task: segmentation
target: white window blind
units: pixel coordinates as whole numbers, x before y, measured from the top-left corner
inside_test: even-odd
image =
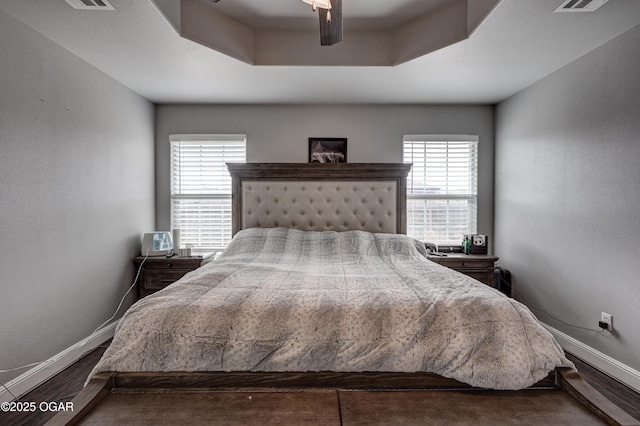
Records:
[[[181,244],[192,243],[194,252],[204,252],[224,249],[231,240],[232,221],[231,214],[231,179],[226,166],[226,162],[246,162],[246,135],[170,135],[171,155],[171,229],[177,228],[181,230]]]
[[[413,238],[442,245],[460,245],[465,234],[477,233],[477,150],[478,140],[477,136],[460,136],[406,135],[403,139],[403,154],[404,162],[413,164],[407,183],[407,234]]]

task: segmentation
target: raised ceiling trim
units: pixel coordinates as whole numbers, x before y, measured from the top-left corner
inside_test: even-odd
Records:
[[[320,46],[317,31],[299,32],[265,30],[258,32],[256,39],[256,65],[275,66],[287,65],[296,66],[388,66],[392,60],[392,46],[391,39],[388,33],[372,32],[363,32],[349,33],[342,42],[332,46]]]
[[[320,46],[317,29],[306,31],[267,29],[256,29],[240,23],[216,10],[214,6],[195,0],[181,0],[179,26],[168,17],[181,36],[249,64],[264,66],[396,66],[468,38],[501,0],[454,0],[440,8],[391,30],[367,31],[350,31],[345,26],[343,42],[330,46]],[[164,5],[164,1],[157,0],[155,4],[160,10]],[[171,14],[164,12],[165,16],[176,16],[173,10]]]
[[[239,60],[254,65],[255,47],[255,30],[199,2],[191,0],[181,0],[180,21],[180,36],[201,44]]]
[[[397,65],[417,58],[468,38],[467,25],[467,0],[455,0],[455,1],[429,14],[420,17],[394,30],[394,48],[395,56],[393,65]]]

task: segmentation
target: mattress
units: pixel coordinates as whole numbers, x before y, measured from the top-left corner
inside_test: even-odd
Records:
[[[367,233],[362,231],[330,232],[303,231],[281,228],[253,228],[238,232],[229,246],[216,260],[204,265],[163,290],[139,301],[128,310],[119,323],[112,343],[92,373],[107,371],[128,372],[215,371],[312,372],[431,372],[482,388],[514,390],[531,386],[557,367],[573,367],[558,344],[524,305],[467,276],[427,260],[423,244],[404,235]]]

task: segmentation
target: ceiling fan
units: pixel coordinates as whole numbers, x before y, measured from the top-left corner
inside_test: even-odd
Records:
[[[311,5],[313,11],[319,10],[319,17],[320,39],[322,46],[330,46],[342,41],[343,34],[342,19],[342,0],[301,0],[304,2]],[[207,0],[211,3],[216,3],[220,0]]]
[[[319,8],[319,18],[320,38],[322,46],[329,46],[342,41],[343,32],[342,21],[342,0],[301,0],[304,2],[312,5],[312,10],[315,11]]]

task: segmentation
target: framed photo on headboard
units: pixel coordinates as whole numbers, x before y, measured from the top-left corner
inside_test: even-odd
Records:
[[[347,138],[309,138],[309,163],[347,163]]]

